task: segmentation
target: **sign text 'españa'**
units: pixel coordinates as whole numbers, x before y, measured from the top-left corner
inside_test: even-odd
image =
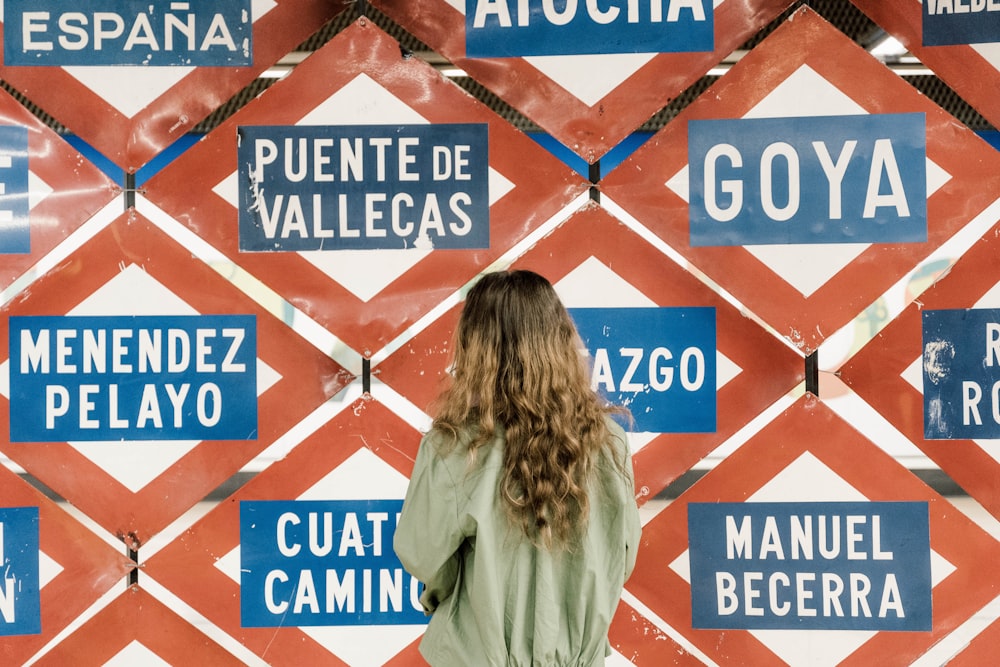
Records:
[[[706,307],[660,308],[625,308],[572,308],[570,312],[591,357],[591,386],[612,402],[627,407],[632,416],[631,430],[638,432],[714,432],[716,428],[716,344],[715,309]]]
[[[420,583],[404,570],[393,550],[393,537],[403,500],[318,500],[314,501],[241,501],[240,506],[241,611],[243,627],[425,624],[427,620],[419,603]]]
[[[709,52],[714,49],[714,3],[709,0],[609,0],[598,2],[594,0],[555,2],[551,0],[469,0],[466,5],[466,56],[471,57],[505,57],[626,53]]]
[[[247,126],[239,128],[239,238],[242,251],[289,251],[409,248],[489,248],[488,126],[484,124],[437,124],[398,126]]]
[[[17,507],[13,508],[0,508],[0,584],[0,636],[37,634],[41,633],[39,570],[39,513],[37,507]]]
[[[11,441],[207,440],[245,440],[257,437],[256,320],[253,315],[202,315],[198,316],[16,316],[10,318],[10,417]]]
[[[195,2],[171,0],[92,0],[84,4],[73,0],[7,0],[4,4],[4,63],[9,66],[193,66],[240,67],[252,65],[252,29],[251,0],[199,0]]]
[[[688,505],[688,527],[693,627],[717,629],[757,629],[930,631],[931,627],[931,584],[928,506],[926,502],[819,502],[811,503],[692,503]]]
[[[1000,438],[1000,309],[948,309],[922,311],[923,380],[925,438],[930,439],[987,439]]]
[[[926,136],[924,115],[919,113],[718,120],[692,120],[688,125],[690,180],[690,242],[692,246],[716,246],[768,244],[892,243],[927,241],[926,192]]]

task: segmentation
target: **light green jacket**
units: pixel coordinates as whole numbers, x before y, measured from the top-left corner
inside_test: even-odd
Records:
[[[420,601],[432,616],[419,649],[433,667],[593,667],[603,665],[610,649],[606,635],[625,582],[634,565],[641,530],[634,493],[630,458],[623,429],[611,421],[614,456],[627,463],[625,475],[606,450],[598,460],[590,490],[591,507],[588,527],[581,545],[569,551],[538,549],[510,526],[496,497],[504,444],[500,436],[479,451],[475,466],[469,469],[466,447],[459,446],[443,458],[437,450],[440,435],[432,431],[421,443],[394,539],[394,549],[407,571],[426,585]]]

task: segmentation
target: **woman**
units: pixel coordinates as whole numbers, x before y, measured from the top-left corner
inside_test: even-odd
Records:
[[[624,584],[634,565],[640,530],[625,432],[608,415],[614,411],[591,390],[580,337],[549,281],[528,270],[485,274],[469,292],[457,326],[450,386],[443,392],[431,430],[422,440],[394,539],[395,551],[408,572],[425,584],[420,601],[431,618],[419,650],[433,667],[589,667],[603,664],[611,649],[606,636]]]

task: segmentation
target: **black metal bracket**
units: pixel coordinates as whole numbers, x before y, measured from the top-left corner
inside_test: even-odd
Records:
[[[805,358],[805,387],[806,391],[816,396],[819,396],[819,377],[818,350],[808,354]]]

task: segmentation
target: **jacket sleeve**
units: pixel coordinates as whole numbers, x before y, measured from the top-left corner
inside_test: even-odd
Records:
[[[464,539],[459,523],[455,485],[451,473],[435,449],[431,435],[427,435],[421,442],[397,526],[394,535],[394,549],[404,568],[426,586],[420,597],[425,612],[432,613],[454,590],[459,575],[460,565],[458,550]]]
[[[625,557],[625,581],[629,578],[636,564],[638,547],[641,537],[641,522],[635,497],[634,478],[634,472],[630,450],[627,438],[620,426],[615,423],[612,427],[613,436],[617,441],[619,450],[618,455],[624,456],[624,506],[622,510],[624,514],[623,529],[626,552]]]
[[[627,488],[627,499],[625,510],[626,515],[625,526],[626,562],[625,581],[629,578],[636,564],[638,547],[641,537],[641,524],[637,504],[635,500],[634,479],[631,456],[626,452],[626,464],[628,477]]]

